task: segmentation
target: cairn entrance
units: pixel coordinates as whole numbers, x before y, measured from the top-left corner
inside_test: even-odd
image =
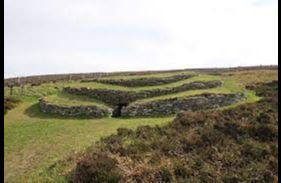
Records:
[[[119,103],[121,104],[117,104],[113,110],[112,115],[112,117],[120,117],[121,115],[122,108],[127,106],[129,104],[125,103]]]

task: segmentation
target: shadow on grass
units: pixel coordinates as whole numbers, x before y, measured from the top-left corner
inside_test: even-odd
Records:
[[[46,114],[41,111],[40,108],[39,103],[36,103],[32,105],[24,111],[24,114],[30,117],[34,118],[49,119],[55,118],[56,119],[63,119],[63,118],[59,116]]]
[[[65,119],[63,120],[72,119],[101,119],[99,118],[94,118],[83,116],[75,117],[61,116],[54,114],[48,114],[44,113],[40,110],[40,106],[39,103],[37,103],[32,105],[24,111],[24,114],[28,116],[33,118],[48,119]]]

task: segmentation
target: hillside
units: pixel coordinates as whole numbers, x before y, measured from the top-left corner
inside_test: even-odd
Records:
[[[6,114],[4,126],[5,130],[5,181],[10,182],[34,181],[41,182],[66,182],[71,180],[75,182],[106,182],[110,181],[135,182],[143,181],[150,182],[181,182],[186,180],[199,181],[198,176],[202,177],[202,181],[241,181],[237,177],[241,176],[241,180],[250,180],[257,175],[252,173],[264,173],[268,179],[256,178],[265,181],[276,179],[276,149],[278,133],[277,121],[278,87],[275,83],[263,85],[277,79],[278,69],[273,69],[249,70],[225,72],[217,72],[213,74],[194,71],[173,71],[162,73],[139,74],[135,75],[122,74],[71,80],[32,84],[26,84],[22,87],[18,86],[13,87],[13,97],[22,101],[17,106]],[[4,87],[5,97],[10,96],[10,87]],[[232,168],[237,168],[237,172],[230,172]],[[227,153],[236,150],[239,154]],[[272,163],[272,168],[269,164],[261,165],[265,162]],[[259,132],[268,134],[269,136],[260,135]],[[247,153],[241,159],[241,153]],[[230,167],[224,167],[228,162]],[[240,165],[231,165],[235,162]]]
[[[78,163],[71,176],[73,182],[160,182],[274,182],[278,180],[278,82],[256,85],[254,90],[259,91],[260,96],[265,96],[265,98],[254,104],[245,104],[228,110],[207,112],[203,111],[197,112],[188,112],[180,113],[172,123],[163,127],[155,127],[145,126],[139,127],[134,131],[122,128],[117,129],[117,134],[104,138],[101,142],[92,148]]]

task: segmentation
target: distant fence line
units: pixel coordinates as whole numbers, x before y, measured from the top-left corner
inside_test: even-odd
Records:
[[[18,86],[26,84],[40,84],[50,82],[64,81],[73,80],[78,80],[91,78],[95,78],[107,76],[130,75],[130,76],[135,75],[141,75],[157,73],[175,72],[182,71],[192,71],[206,73],[226,72],[233,71],[253,70],[266,69],[278,69],[278,65],[272,65],[268,66],[258,66],[240,67],[218,68],[196,68],[192,69],[172,70],[150,71],[140,71],[118,72],[111,72],[107,73],[105,72],[89,73],[67,74],[59,74],[41,75],[33,76],[19,77],[4,79],[4,86]]]

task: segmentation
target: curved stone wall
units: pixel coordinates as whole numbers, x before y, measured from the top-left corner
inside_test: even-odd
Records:
[[[128,104],[139,99],[147,98],[152,97],[169,94],[185,91],[189,90],[202,89],[206,89],[211,88],[218,87],[222,85],[221,81],[198,81],[184,84],[177,87],[148,90],[142,90],[138,92],[134,91],[113,90],[105,89],[100,89],[84,88],[86,87],[80,88],[74,88],[68,87],[64,88],[64,91],[72,94],[83,95],[97,99],[109,104],[113,105],[124,104]]]
[[[221,107],[230,105],[235,103],[242,99],[243,99],[244,95],[239,93],[237,94],[205,94],[194,96],[188,97],[174,98],[162,100],[153,101],[144,103],[137,103],[129,105],[124,105],[120,106],[121,103],[116,104],[118,109],[115,112],[115,117],[121,116],[122,117],[134,117],[157,116],[162,116],[175,114],[182,111],[193,111],[205,109],[209,109]],[[39,102],[41,110],[45,113],[54,114],[61,116],[72,117],[84,117],[99,118],[109,116],[114,113],[112,113],[112,109],[106,109],[95,106],[64,106],[51,103],[42,98]]]
[[[63,106],[51,103],[50,103],[43,98],[39,100],[40,107],[42,112],[50,114],[55,114],[60,116],[73,117],[84,117],[99,118],[108,116],[111,114],[111,110],[109,109],[105,109],[95,106]]]
[[[137,100],[137,92],[129,91],[116,90],[104,89],[96,89],[81,87],[83,88],[77,88],[67,87],[63,89],[63,91],[72,94],[81,95],[91,97],[101,101],[105,103],[113,105],[117,105],[121,103],[127,104],[136,100]]]
[[[222,82],[218,80],[215,80],[211,81],[197,81],[189,83],[188,83],[175,87],[166,88],[149,90],[143,90],[139,92],[138,93],[139,99],[153,97],[157,96],[164,95],[181,92],[191,90],[202,89],[206,89],[218,87],[222,85]]]
[[[132,104],[126,107],[123,107],[121,111],[121,116],[125,117],[148,116],[157,116],[170,115],[175,114],[181,111],[193,111],[205,109],[209,109],[221,107],[233,104],[237,102],[243,98],[243,94],[201,94],[203,95],[191,96],[193,97],[174,98],[163,100],[153,101],[145,103],[136,104]]]
[[[149,77],[145,78],[127,79],[102,79],[84,80],[80,81],[83,82],[91,82],[93,81],[102,83],[107,84],[119,85],[124,86],[131,87],[150,86],[160,85],[175,82],[193,77],[196,75],[194,74],[188,74],[190,75],[184,74],[179,74],[181,75],[177,75],[166,77]]]

